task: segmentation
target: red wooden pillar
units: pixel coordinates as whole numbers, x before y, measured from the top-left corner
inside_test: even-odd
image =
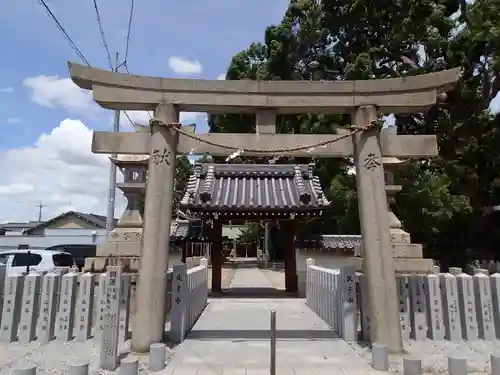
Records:
[[[283,240],[285,243],[284,249],[285,269],[285,288],[287,292],[294,293],[298,291],[297,271],[296,262],[295,235],[296,226],[296,222],[293,220],[286,220],[281,222],[281,228],[283,235],[284,233]]]
[[[214,219],[213,228],[211,228],[212,245],[211,254],[212,276],[212,291],[217,293],[222,291],[222,266],[224,260],[222,254],[222,222],[215,220]]]

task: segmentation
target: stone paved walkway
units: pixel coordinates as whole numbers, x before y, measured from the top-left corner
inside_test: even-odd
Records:
[[[269,340],[270,310],[275,309],[277,316],[277,374],[295,375],[304,374],[367,374],[370,370],[368,362],[360,356],[343,340],[334,338],[331,330],[315,313],[306,306],[303,299],[288,298],[280,299],[246,298],[215,298],[209,300],[209,304],[185,341],[175,349],[175,353],[166,369],[160,374],[179,375],[199,375],[232,374],[260,375],[269,374],[270,345]],[[229,289],[236,289],[246,287],[268,289],[272,288],[271,282],[259,269],[237,269]]]

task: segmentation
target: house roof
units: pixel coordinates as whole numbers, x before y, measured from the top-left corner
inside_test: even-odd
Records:
[[[171,239],[183,239],[187,236],[189,228],[189,221],[187,220],[176,220],[171,222],[170,229],[170,235]]]
[[[34,221],[32,222],[9,222],[2,224],[0,224],[0,228],[7,230],[5,231],[19,230],[23,230],[31,228],[38,225],[43,222]]]
[[[361,244],[361,235],[322,235],[321,237],[322,247],[326,249],[354,249],[356,245]]]
[[[339,235],[321,234],[323,235],[313,235],[303,238],[298,238],[296,241],[297,246],[301,248],[321,248],[329,251],[344,250],[354,250],[355,246],[361,244],[361,235],[349,235],[345,234]]]
[[[23,230],[24,234],[29,234],[41,228],[44,228],[61,219],[73,215],[101,229],[106,229],[106,217],[104,216],[93,214],[88,214],[75,211],[68,211],[57,216],[49,220],[44,222],[40,222],[35,225]],[[115,223],[117,221],[115,218]]]
[[[185,194],[180,203],[181,207],[190,211],[212,216],[225,215],[232,216],[241,215],[242,220],[249,216],[279,216],[320,214],[330,203],[324,195],[318,177],[313,175],[313,165],[277,165],[267,164],[263,165],[245,164],[198,164],[194,166],[194,171],[189,180]]]

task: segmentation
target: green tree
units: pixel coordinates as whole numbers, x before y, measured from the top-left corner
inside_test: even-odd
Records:
[[[260,222],[252,222],[247,224],[245,229],[242,230],[237,240],[238,242],[243,243],[254,243],[258,244],[259,243],[260,235]]]
[[[265,30],[263,43],[255,43],[234,56],[227,71],[226,79],[317,80],[376,79],[421,74],[459,66],[463,72],[459,83],[448,95],[446,100],[424,113],[396,116],[396,124],[401,134],[437,134],[440,156],[429,160],[412,162],[408,171],[399,174],[405,190],[396,197],[395,210],[415,240],[422,243],[429,254],[460,252],[466,254],[497,248],[500,244],[493,231],[486,232],[489,220],[483,207],[500,203],[499,159],[499,116],[489,113],[488,106],[499,90],[500,3],[493,0],[477,0],[472,4],[447,0],[412,0],[404,2],[357,0],[292,0],[280,24],[270,26]],[[315,169],[332,204],[323,217],[309,221],[302,231],[314,230],[326,233],[352,233],[359,230],[355,178],[348,175],[349,160],[317,160]],[[349,116],[316,116],[306,114],[299,116],[279,116],[278,131],[282,133],[335,133],[338,128],[349,124]],[[255,118],[244,113],[210,117],[210,132],[255,132]],[[266,162],[267,158],[250,160],[244,157],[240,162]],[[304,163],[311,160],[295,159],[280,162]]]

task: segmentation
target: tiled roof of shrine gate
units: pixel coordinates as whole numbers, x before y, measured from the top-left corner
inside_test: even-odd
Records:
[[[190,177],[185,194],[180,203],[181,207],[196,212],[231,213],[237,216],[253,215],[265,212],[277,216],[288,215],[292,213],[299,215],[320,214],[330,203],[324,195],[318,177],[313,175],[313,165],[283,165],[267,164],[263,165],[245,164],[195,164],[194,172]]]

